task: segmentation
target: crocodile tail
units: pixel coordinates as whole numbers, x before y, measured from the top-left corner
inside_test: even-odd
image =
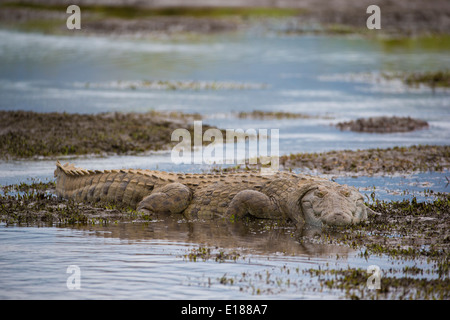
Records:
[[[54,175],[56,178],[56,192],[58,196],[63,197],[67,197],[68,189],[69,189],[66,185],[69,179],[67,179],[68,175],[70,174],[69,170],[69,165],[67,162],[64,166],[58,160],[56,163],[56,170],[54,171]]]
[[[76,198],[77,193],[79,189],[85,186],[89,177],[95,172],[77,168],[72,164],[67,163],[62,165],[58,160],[56,164],[56,169],[54,173],[56,180],[56,191],[57,195],[62,197],[69,198]]]
[[[56,192],[58,196],[71,199],[78,201],[107,202],[121,203],[125,205],[134,207],[145,195],[148,195],[153,188],[154,183],[150,179],[149,174],[139,170],[87,170],[76,167],[72,164],[67,163],[63,165],[57,160],[55,173],[56,181]]]

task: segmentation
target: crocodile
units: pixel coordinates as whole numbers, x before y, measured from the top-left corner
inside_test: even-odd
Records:
[[[306,223],[314,225],[342,225],[355,224],[367,220],[369,213],[377,214],[365,205],[363,196],[356,188],[331,181],[323,178],[281,171],[268,176],[257,171],[233,172],[223,174],[175,173],[161,171],[129,169],[111,170],[86,170],[67,163],[63,165],[57,160],[55,173],[56,181],[56,195],[77,201],[117,203],[156,216],[163,214],[183,214],[187,219],[222,217],[233,217],[238,219],[247,216],[265,219],[284,219],[291,220],[295,223]]]

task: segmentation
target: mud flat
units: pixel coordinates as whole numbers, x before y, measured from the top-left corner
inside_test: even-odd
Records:
[[[397,117],[380,117],[362,118],[346,122],[341,122],[336,125],[340,130],[348,130],[356,132],[381,133],[408,132],[423,129],[428,127],[428,123],[426,121],[418,119],[414,119],[410,117]]]
[[[292,169],[296,168],[314,170],[318,171],[325,174],[334,174],[345,173],[367,175],[401,173],[411,173],[417,171],[442,171],[450,168],[450,146],[434,146],[428,145],[426,146],[398,147],[383,149],[353,150],[332,151],[321,153],[302,153],[280,156],[280,163],[283,167]]]
[[[145,113],[110,113],[94,114],[42,113],[19,111],[0,111],[0,158],[5,159],[71,156],[95,154],[95,155],[135,154],[148,151],[167,150],[175,143],[171,141],[171,133],[178,128],[184,128],[193,131],[193,120],[197,119],[199,115],[190,115],[173,112],[169,113],[152,111]]]

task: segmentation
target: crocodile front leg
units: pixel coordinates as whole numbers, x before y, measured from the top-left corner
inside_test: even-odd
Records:
[[[263,218],[270,219],[277,218],[283,216],[279,210],[272,200],[266,195],[260,192],[251,190],[244,190],[235,195],[228,208],[226,212],[227,216],[234,216],[240,218],[248,214],[258,218]]]
[[[149,196],[145,197],[142,201],[138,203],[137,207],[137,211],[147,212],[154,213],[180,213],[184,211],[189,204],[192,198],[192,193],[188,187],[182,184],[178,183],[171,183],[159,188],[154,190]]]

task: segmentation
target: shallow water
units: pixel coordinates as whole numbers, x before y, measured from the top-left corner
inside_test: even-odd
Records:
[[[448,91],[406,87],[401,82],[380,80],[380,72],[439,70],[450,64],[448,47],[397,46],[393,48],[383,42],[354,37],[251,35],[245,34],[205,37],[178,41],[113,39],[98,37],[70,37],[0,31],[0,110],[61,111],[87,113],[118,111],[176,110],[188,113],[197,112],[205,116],[204,122],[223,128],[280,129],[280,154],[334,150],[434,144],[445,145],[450,141],[450,103]],[[331,268],[366,268],[373,263],[385,269],[397,269],[400,276],[404,266],[413,264],[430,271],[434,266],[422,261],[395,261],[383,256],[364,259],[347,247],[326,245],[302,244],[297,230],[220,222],[197,222],[193,224],[182,220],[134,224],[70,227],[0,226],[0,263],[2,274],[0,281],[0,298],[61,298],[65,299],[96,298],[204,299],[281,298],[297,299],[345,297],[343,291],[320,289],[317,281],[301,271],[327,265]],[[415,196],[425,200],[425,190],[448,192],[448,172],[407,175],[366,177],[330,177],[338,182],[356,186],[369,197],[374,187],[378,198],[392,200]],[[339,131],[329,124],[345,120],[376,115],[413,116],[430,122],[430,129],[398,134],[361,134]],[[135,168],[196,172],[209,169],[208,165],[173,165],[168,153],[160,152],[142,156],[86,157],[71,160],[79,166],[92,169]],[[0,161],[0,185],[52,179],[55,161],[42,160]],[[252,89],[184,90],[160,90],[122,86],[117,84],[144,80],[231,82],[258,85]],[[229,113],[254,110],[279,111],[306,113],[320,118],[271,120],[237,119]],[[237,252],[241,255],[234,261],[217,262],[213,259],[193,262],[184,256],[198,247]],[[81,290],[69,290],[66,285],[68,265],[78,265],[81,271]]]
[[[344,246],[316,244],[312,242],[299,243],[301,237],[312,237],[313,230],[298,230],[280,227],[268,228],[266,224],[256,222],[243,224],[224,221],[198,221],[194,223],[170,219],[148,223],[129,223],[105,226],[93,225],[67,228],[55,227],[8,227],[0,224],[0,264],[2,271],[0,298],[5,299],[253,299],[322,299],[345,298],[345,294],[341,290],[322,288],[317,278],[312,278],[306,271],[310,269],[324,269],[359,268],[366,270],[368,266],[375,265],[392,273],[401,273],[405,266],[422,268],[430,273],[424,277],[431,278],[436,276],[426,261],[398,261],[380,257],[360,258],[358,252]],[[79,270],[79,289],[70,290],[67,281],[73,273],[67,271],[69,266],[77,266]],[[198,252],[199,248],[209,248],[212,255],[203,259],[199,254],[195,260],[189,254]],[[217,258],[221,252],[225,255],[223,260]]]
[[[304,36],[280,36],[253,34],[239,34],[173,41],[94,37],[70,37],[0,31],[0,57],[2,64],[0,71],[0,110],[59,111],[89,113],[119,111],[175,110],[189,113],[196,112],[203,115],[205,123],[231,129],[279,129],[279,154],[347,149],[381,148],[422,144],[448,144],[450,136],[450,103],[448,90],[432,90],[426,87],[410,88],[396,80],[388,81],[379,77],[382,72],[433,70],[445,69],[450,63],[449,46],[423,48],[419,39],[415,45],[393,47],[387,42],[356,37]],[[341,132],[331,124],[350,119],[382,115],[410,116],[429,121],[429,129],[408,133],[376,134]],[[217,82],[264,85],[249,89],[237,89],[161,90],[130,86],[125,84],[144,80]],[[254,110],[294,112],[320,117],[308,119],[276,119],[272,120],[238,119],[229,113]],[[141,158],[137,166],[146,167],[155,159]]]

